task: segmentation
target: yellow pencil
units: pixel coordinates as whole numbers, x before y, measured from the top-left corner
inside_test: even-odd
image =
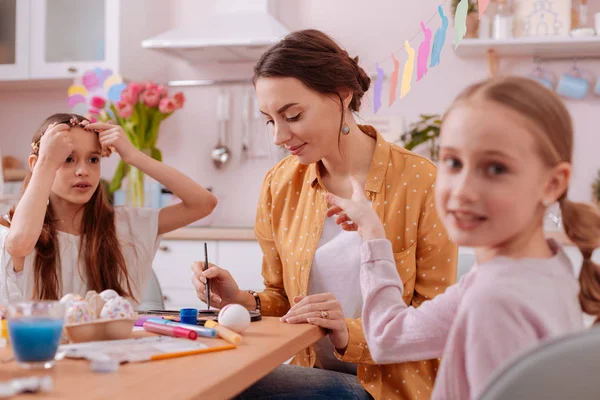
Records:
[[[184,351],[180,352],[168,353],[153,355],[150,358],[150,360],[160,360],[173,358],[191,355],[212,352],[224,350],[234,349],[238,346],[232,345],[223,345],[221,346],[217,346],[199,349]]]

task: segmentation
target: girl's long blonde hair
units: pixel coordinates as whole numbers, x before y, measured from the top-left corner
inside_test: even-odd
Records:
[[[494,102],[516,111],[532,123],[535,128],[531,131],[536,136],[540,156],[548,167],[554,167],[562,162],[572,163],[573,143],[573,128],[571,116],[560,98],[552,91],[530,79],[512,76],[505,76],[491,79],[471,85],[459,94],[450,110],[457,104],[475,98]],[[597,208],[590,204],[572,202],[567,199],[567,190],[558,199],[565,231],[570,240],[578,247],[584,258],[579,278],[581,290],[579,297],[583,311],[596,317],[596,323],[600,321],[600,268],[590,258],[600,239],[600,213]]]

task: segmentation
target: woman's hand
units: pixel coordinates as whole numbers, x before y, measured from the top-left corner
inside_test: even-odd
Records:
[[[47,165],[57,170],[62,166],[73,151],[73,142],[72,138],[69,134],[70,126],[67,124],[51,124],[46,130],[40,139],[38,161],[42,164]]]
[[[98,122],[94,123],[91,123],[85,126],[85,130],[95,130],[99,131],[99,138],[103,154],[112,151],[113,149],[118,152],[121,158],[125,163],[130,164],[132,159],[137,155],[141,153],[130,141],[120,125]]]
[[[335,223],[342,226],[343,230],[353,231],[357,230],[364,240],[381,239],[385,239],[385,230],[380,220],[365,196],[364,190],[355,178],[350,177],[350,181],[353,189],[353,193],[351,199],[344,199],[330,193],[326,193],[326,198],[331,207],[327,211],[327,217],[338,215]]]
[[[349,335],[341,305],[332,293],[324,293],[304,297],[299,296],[294,299],[295,304],[281,320],[282,322],[293,323],[309,323],[329,330],[329,339],[337,350],[341,353],[345,352],[349,341]]]
[[[236,282],[228,271],[209,263],[209,268],[204,271],[204,262],[194,262],[191,267],[193,274],[191,280],[199,299],[206,303],[207,299],[206,281],[210,278],[211,300],[210,307],[221,308],[229,304],[235,303],[245,305],[244,295],[252,297],[249,293],[244,292],[240,290]],[[255,305],[253,297],[251,303]]]

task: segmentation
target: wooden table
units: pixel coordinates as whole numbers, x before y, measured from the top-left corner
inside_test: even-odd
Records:
[[[320,328],[306,324],[292,325],[279,322],[278,318],[264,317],[262,321],[253,322],[250,327],[243,335],[243,341],[236,349],[143,363],[121,365],[118,372],[109,374],[92,373],[88,360],[60,360],[53,369],[34,373],[21,369],[14,361],[0,364],[0,380],[36,375],[52,375],[55,387],[51,393],[36,396],[45,399],[136,399],[226,399],[236,395],[300,351],[322,338],[325,333]],[[11,355],[9,349],[0,349],[0,360],[6,359]],[[19,398],[33,398],[30,394],[17,397]],[[215,339],[200,339],[215,343]]]

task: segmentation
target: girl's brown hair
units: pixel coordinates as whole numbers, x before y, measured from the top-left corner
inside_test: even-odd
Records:
[[[339,89],[350,89],[353,93],[353,97],[349,105],[349,109],[355,112],[359,111],[362,97],[369,88],[371,80],[364,70],[358,64],[358,57],[352,58],[331,38],[323,32],[312,29],[291,32],[263,54],[254,68],[253,83],[262,77],[290,77],[298,79],[307,87],[319,93],[337,95],[342,103],[342,99],[339,93]],[[343,122],[343,114],[339,128],[341,129]]]
[[[562,162],[572,163],[573,141],[573,127],[570,114],[559,97],[552,91],[533,80],[521,77],[507,76],[487,80],[470,86],[459,95],[450,110],[459,103],[471,100],[485,100],[494,102],[517,112],[527,119],[532,125],[532,131],[538,142],[539,153],[542,159],[551,168]],[[600,213],[597,208],[589,204],[573,202],[567,199],[567,190],[558,199],[565,231],[570,240],[578,247],[583,256],[583,262],[579,278],[581,289],[579,297],[583,311],[597,317],[596,323],[600,321],[600,267],[591,261],[592,254],[600,239]]]
[[[117,237],[114,220],[115,216],[114,210],[107,199],[102,185],[99,185],[89,201],[85,205],[83,210],[81,243],[79,258],[83,257],[85,262],[85,280],[89,290],[100,292],[107,289],[113,289],[120,295],[133,298],[133,294],[130,279]],[[60,255],[58,251],[58,238],[51,207],[47,207],[41,234],[35,246],[34,277],[34,298],[42,300],[55,300],[59,298],[61,292],[60,283]],[[88,121],[84,117],[74,114],[54,114],[46,119],[35,133],[32,139],[32,154],[38,155],[41,136],[51,123],[74,125],[72,121]],[[27,189],[31,176],[30,172],[24,180],[23,192]],[[0,223],[10,228],[10,223],[4,219],[0,219]],[[14,207],[10,212],[11,220],[14,212]]]

